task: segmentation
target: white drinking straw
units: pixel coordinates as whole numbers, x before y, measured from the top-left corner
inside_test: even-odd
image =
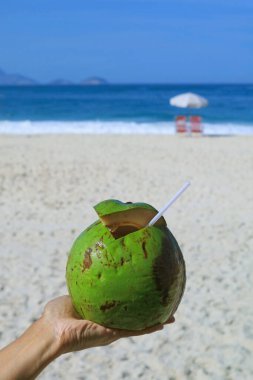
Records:
[[[190,185],[190,183],[188,180],[180,189],[171,199],[155,216],[148,224],[147,226],[151,226],[156,223],[156,222],[164,213],[178,198]]]

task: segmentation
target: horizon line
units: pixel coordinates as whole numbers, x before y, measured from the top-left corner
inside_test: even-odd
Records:
[[[100,87],[126,85],[126,86],[139,85],[176,85],[180,86],[180,85],[184,86],[191,85],[253,85],[253,82],[111,82],[95,84],[90,84],[74,83],[76,82],[65,84],[55,84],[48,82],[42,82],[27,84],[0,84],[0,87],[40,87],[44,86],[57,87],[73,87],[71,86],[80,87]]]

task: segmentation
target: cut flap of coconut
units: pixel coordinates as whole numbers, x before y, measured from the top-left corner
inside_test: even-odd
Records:
[[[150,221],[158,212],[157,210],[150,205],[145,203],[133,203],[129,202],[125,203],[112,199],[111,199],[98,203],[94,208],[103,224],[108,228],[115,239],[117,239],[147,226]],[[161,217],[155,224],[155,226],[166,226],[165,218]]]

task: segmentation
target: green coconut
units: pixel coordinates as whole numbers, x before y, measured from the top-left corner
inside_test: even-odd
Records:
[[[139,330],[159,323],[163,323],[175,313],[183,295],[186,280],[184,259],[176,240],[166,225],[165,219],[161,217],[153,226],[146,227],[148,223],[157,213],[156,209],[146,203],[123,203],[117,200],[105,200],[94,207],[99,219],[80,234],[74,243],[68,258],[66,273],[67,285],[74,307],[81,317],[108,327],[133,330]]]

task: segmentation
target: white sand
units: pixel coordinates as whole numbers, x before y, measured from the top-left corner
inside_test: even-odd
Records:
[[[39,316],[46,302],[56,296],[66,293],[65,270],[67,255],[75,236],[97,218],[91,206],[104,199],[115,198],[125,201],[145,201],[159,208],[172,196],[186,180],[191,180],[192,186],[166,214],[167,223],[181,246],[187,266],[187,288],[182,302],[176,314],[176,323],[153,335],[132,339],[125,339],[110,346],[66,355],[55,361],[41,374],[40,379],[108,379],[207,380],[253,379],[253,343],[252,272],[253,268],[252,189],[253,137],[181,138],[166,136],[83,136],[0,136],[0,296],[0,341],[2,347],[20,334],[32,320]]]

